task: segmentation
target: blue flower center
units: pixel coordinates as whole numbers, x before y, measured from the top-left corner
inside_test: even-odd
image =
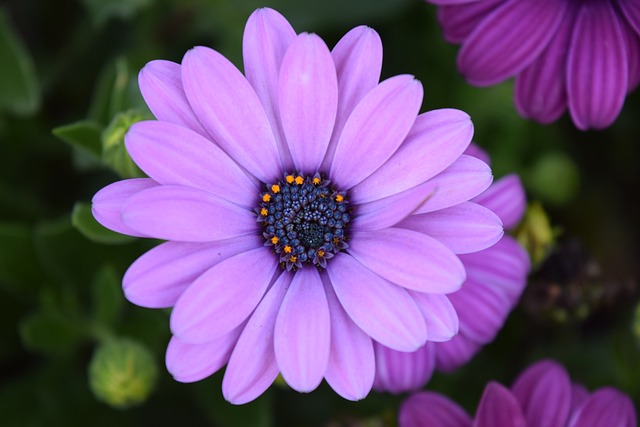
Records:
[[[318,174],[311,176],[292,174],[285,174],[283,179],[266,186],[266,191],[261,194],[260,206],[256,210],[258,222],[263,226],[263,234],[265,245],[272,246],[283,268],[294,270],[310,264],[323,269],[327,267],[327,261],[348,247],[346,231],[351,218],[351,211],[346,193],[329,186],[330,182]]]

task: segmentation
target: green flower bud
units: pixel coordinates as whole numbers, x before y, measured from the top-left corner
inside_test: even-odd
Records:
[[[540,264],[548,255],[555,243],[555,233],[551,226],[549,219],[544,209],[540,203],[533,202],[529,205],[522,221],[515,231],[514,234],[519,242],[528,252],[534,268]]]
[[[118,113],[112,120],[108,127],[103,131],[101,136],[102,144],[102,158],[105,163],[119,174],[122,178],[128,178],[143,177],[144,175],[131,159],[126,150],[124,142],[124,137],[126,133],[132,125],[138,122],[150,118],[147,114],[132,110]]]

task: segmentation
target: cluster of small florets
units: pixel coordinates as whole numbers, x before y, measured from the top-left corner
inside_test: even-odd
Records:
[[[304,265],[313,264],[320,268],[326,268],[327,260],[333,258],[336,253],[347,248],[345,232],[351,219],[349,204],[346,194],[329,187],[330,182],[318,174],[306,177],[299,174],[285,174],[283,180],[267,186],[265,192],[261,194],[260,206],[257,210],[258,220],[264,227],[263,235],[266,245],[273,246],[283,267],[289,270],[300,268]]]

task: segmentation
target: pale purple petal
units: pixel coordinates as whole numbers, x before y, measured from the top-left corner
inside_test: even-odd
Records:
[[[287,49],[296,37],[296,33],[287,20],[278,12],[270,8],[259,8],[249,17],[245,27],[243,39],[243,55],[244,69],[246,77],[258,96],[264,108],[272,128],[277,144],[284,170],[293,170],[293,164],[280,119],[280,114],[278,96],[278,81],[282,60]]]
[[[511,174],[501,178],[493,183],[486,191],[473,199],[473,202],[484,206],[494,212],[500,219],[504,227],[508,229],[515,227],[523,217],[526,207],[526,197],[523,186],[519,178],[516,174]]]
[[[207,131],[218,145],[238,163],[263,182],[271,182],[280,177],[283,170],[277,145],[267,116],[258,96],[246,79],[234,65],[219,53],[206,47],[199,46],[191,49],[185,54],[182,64],[182,80],[189,103]]]
[[[366,95],[354,109],[346,123],[337,145],[334,159],[331,165],[330,175],[333,182],[346,190],[360,182],[388,160],[404,140],[416,120],[422,101],[423,91],[421,83],[408,75],[399,75],[383,81]]]
[[[449,340],[457,334],[459,330],[459,320],[455,308],[446,295],[432,294],[409,291],[411,295],[421,311],[427,326],[427,340],[435,342],[444,342]]]
[[[624,15],[629,23],[634,29],[638,36],[640,36],[640,5],[637,1],[629,0],[620,0],[617,2]]]
[[[401,352],[390,349],[377,343],[374,344],[375,352],[376,374],[373,388],[380,391],[385,391],[396,394],[405,392],[418,390],[424,386],[430,379],[435,368],[435,344],[431,342],[427,342],[424,346],[414,352]]]
[[[135,123],[124,137],[127,151],[138,166],[151,178],[161,184],[172,184],[195,187],[209,192],[237,205],[250,209],[255,206],[258,188],[257,183],[251,180],[243,170],[223,151],[209,140],[186,128],[170,123],[153,121]]]
[[[606,387],[595,391],[577,412],[573,416],[567,427],[602,427],[606,426],[617,427],[637,427],[637,417],[633,402],[628,396],[611,387]]]
[[[163,60],[155,60],[146,64],[141,70],[138,77],[139,88],[146,103],[151,111],[158,120],[176,124],[190,129],[204,136],[208,135],[193,111],[184,92],[182,81],[180,64]]]
[[[472,33],[475,28],[505,0],[483,0],[463,4],[460,2],[446,2],[441,4],[446,4],[438,9],[438,19],[442,27],[445,40],[451,43],[461,43]]]
[[[567,2],[555,0],[512,0],[504,3],[478,25],[468,38],[463,43],[458,56],[458,68],[471,84],[482,86],[492,85],[515,75],[536,59],[546,47],[564,16]]]
[[[426,324],[420,310],[410,295],[404,289],[385,280],[369,270],[349,255],[341,253],[331,260],[327,272],[339,301],[353,321],[366,333],[375,340],[388,347],[401,351],[414,351],[423,345],[427,338]],[[393,304],[388,303],[393,300]]]
[[[471,427],[473,421],[464,410],[453,401],[442,395],[432,392],[424,392],[417,393],[412,395],[404,401],[399,410],[398,421],[398,427]]]
[[[473,125],[468,115],[460,110],[450,109],[441,109],[432,111],[419,115],[414,125],[399,149],[379,168],[363,181],[352,188],[350,192],[350,196],[353,203],[362,203],[397,194],[421,184],[450,166],[463,152],[470,143],[473,133]]]
[[[168,370],[176,380],[185,383],[195,382],[205,378],[211,375],[223,367],[227,362],[242,329],[241,326],[218,338],[206,343],[200,344],[190,344],[182,341],[175,336],[171,338],[167,349],[165,361]]]
[[[387,280],[405,288],[422,292],[439,293],[447,293],[454,292],[460,288],[465,279],[465,270],[459,258],[439,241],[422,233],[410,230],[397,228],[390,228],[371,232],[363,231],[352,231],[349,243],[349,253],[359,262],[374,273]]]
[[[610,2],[582,2],[576,21],[568,57],[567,82],[569,112],[576,126],[583,131],[589,128],[601,129],[610,126],[621,111],[627,91],[628,75],[627,54],[624,34],[622,30],[622,24]]]
[[[327,276],[322,274],[323,283],[329,305],[331,321],[331,340],[329,360],[325,374],[325,378],[331,387],[342,397],[349,400],[359,400],[365,398],[371,389],[375,374],[375,360],[373,344],[371,338],[367,335],[355,324],[344,310],[339,301]]]
[[[434,238],[449,248],[453,253],[461,254],[480,251],[496,243],[503,235],[502,224],[499,217],[488,208],[472,202],[465,202],[458,205],[428,213],[412,215],[400,222],[397,226],[422,233]]]
[[[463,154],[471,156],[477,158],[485,163],[490,166],[491,164],[491,159],[489,155],[485,150],[475,143],[471,142],[465,150]]]
[[[533,427],[526,422],[521,408],[518,402],[509,390],[500,384],[492,381],[486,386],[482,397],[478,407],[473,427]]]
[[[244,328],[229,360],[225,373],[222,385],[222,389],[225,399],[234,404],[243,404],[253,400],[263,393],[275,380],[279,372],[274,351],[274,329],[277,315],[293,276],[292,274],[285,272],[279,276],[257,307]]]
[[[165,185],[155,187],[139,192],[127,199],[122,209],[122,219],[127,226],[142,234],[159,239],[192,242],[202,242],[220,240],[255,233],[257,228],[255,214],[246,209],[240,207],[203,190],[175,185]]]
[[[268,248],[263,247],[238,254],[219,263],[200,276],[179,298],[171,314],[171,331],[183,341],[191,343],[204,343],[219,337],[234,329],[248,318],[264,294],[273,277],[277,267],[277,262]]]
[[[335,121],[338,101],[338,85],[336,71],[329,49],[321,38],[314,34],[303,33],[295,39],[286,52],[282,62],[279,80],[279,103],[282,125],[296,170],[311,175],[317,172],[325,156]]]
[[[263,246],[260,237],[253,235],[248,235],[231,239],[204,243],[167,242],[155,247],[140,257],[129,267],[124,276],[123,283],[124,294],[128,300],[137,305],[150,308],[163,308],[172,307],[180,296],[189,285],[208,269],[230,257],[249,250]]]
[[[480,350],[481,346],[482,345],[460,334],[459,334],[448,341],[435,343],[436,351],[437,370],[444,372],[450,372],[469,362],[474,355]]]
[[[318,272],[316,268],[302,268],[296,272],[284,298],[275,323],[274,342],[275,356],[282,375],[289,386],[300,392],[309,392],[315,389],[322,381],[329,359],[331,325],[327,300],[323,285]]]
[[[147,178],[134,178],[115,182],[99,190],[92,198],[92,214],[97,221],[102,225],[107,228],[122,234],[139,237],[147,237],[147,235],[134,230],[125,224],[122,219],[122,208],[132,196],[144,190],[159,186],[156,182]]]

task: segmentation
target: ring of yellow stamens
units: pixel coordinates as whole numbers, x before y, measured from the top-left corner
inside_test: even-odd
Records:
[[[292,247],[290,245],[286,245],[283,250],[284,250],[285,253],[291,253],[292,251]]]
[[[285,179],[288,184],[292,184],[294,182],[295,178],[293,175],[287,175],[285,178]]]
[[[297,176],[295,179],[296,184],[301,185],[304,183],[304,178],[301,176]]]
[[[277,236],[273,236],[270,240],[273,245],[277,244],[279,242],[279,238]]]
[[[265,218],[268,214],[268,210],[265,208],[261,208],[260,213],[261,216],[265,216]]]
[[[277,194],[280,190],[280,186],[276,184],[275,184],[271,186],[271,191],[275,194]]]
[[[270,202],[271,198],[271,195],[267,193],[266,195],[265,193],[262,197],[263,202]]]
[[[338,202],[339,203],[344,201],[344,196],[340,194],[337,194],[335,198],[336,202]]]

